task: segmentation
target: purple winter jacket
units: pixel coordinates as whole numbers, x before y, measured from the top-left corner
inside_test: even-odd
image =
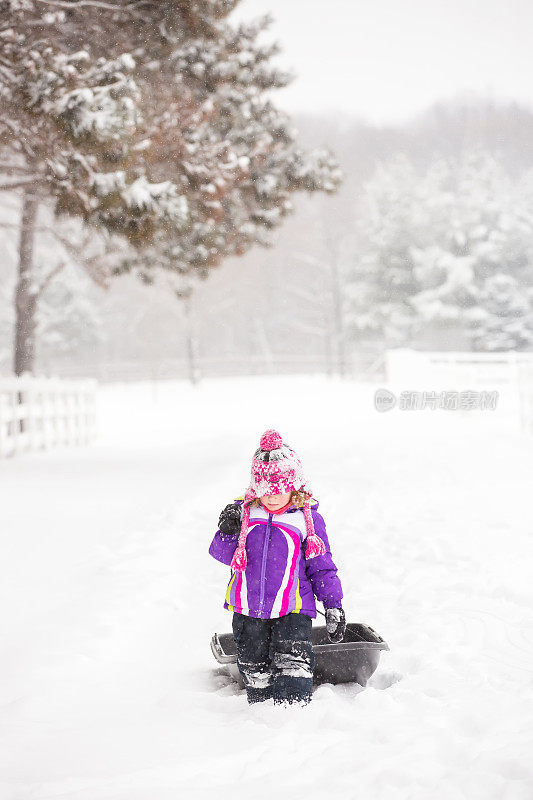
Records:
[[[281,514],[269,513],[262,507],[252,507],[246,543],[247,565],[244,573],[232,572],[226,592],[224,608],[255,618],[268,619],[279,617],[291,613],[303,613],[313,618],[317,616],[315,596],[322,602],[325,608],[340,607],[343,594],[336,567],[333,561],[323,517],[318,512],[318,500],[311,503],[311,512],[315,531],[325,543],[326,554],[305,560],[306,530],[304,517],[302,509],[290,507]],[[230,565],[237,543],[237,536],[228,536],[217,530],[209,548],[209,553],[218,561]],[[241,505],[241,520],[242,516],[242,501],[234,501]]]

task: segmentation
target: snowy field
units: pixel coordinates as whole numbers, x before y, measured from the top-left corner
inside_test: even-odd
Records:
[[[388,800],[528,800],[533,797],[533,633],[532,528],[533,444],[504,412],[392,411],[382,415],[373,410],[373,386],[319,377],[207,380],[195,388],[181,382],[102,386],[99,391],[99,439],[91,447],[28,455],[0,462],[1,595],[2,627],[0,670],[0,797],[4,800],[160,800],[227,797],[237,789],[241,798],[271,798],[276,791],[297,798],[337,797]],[[252,454],[264,429],[275,426],[300,454],[324,516],[343,585],[348,620],[370,623],[390,645],[368,687],[322,685],[308,707],[248,706],[244,695],[213,660],[209,645],[213,631],[231,631],[231,615],[221,607],[229,570],[206,553],[222,507],[247,486]]]

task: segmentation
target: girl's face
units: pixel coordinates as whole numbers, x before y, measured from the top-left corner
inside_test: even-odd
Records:
[[[286,493],[273,495],[265,495],[260,498],[264,505],[272,511],[279,509],[286,505],[289,501],[291,496],[291,491]]]

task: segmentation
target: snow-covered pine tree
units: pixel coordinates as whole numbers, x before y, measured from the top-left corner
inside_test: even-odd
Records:
[[[209,1],[181,3],[187,27],[166,25],[166,35],[163,41],[157,33],[146,44],[151,54],[150,73],[143,78],[151,105],[147,118],[153,121],[145,135],[152,140],[157,135],[157,144],[150,157],[150,173],[163,181],[171,173],[188,201],[188,225],[181,231],[162,226],[149,246],[137,252],[132,260],[123,261],[123,270],[135,269],[148,278],[158,266],[179,274],[194,272],[202,278],[226,256],[242,254],[254,244],[269,244],[269,234],[292,209],[290,195],[297,190],[334,192],[340,180],[340,171],[330,153],[320,150],[305,154],[298,145],[295,131],[286,115],[277,110],[269,98],[270,91],[286,86],[291,77],[270,63],[278,51],[276,44],[261,44],[260,39],[270,21],[268,17],[234,27],[226,18],[238,2]],[[159,3],[162,20],[169,20],[169,7],[176,8],[176,3]]]
[[[479,304],[471,313],[473,346],[475,350],[493,351],[521,350],[533,346],[533,289],[525,290],[513,276],[500,273],[488,278],[483,289],[480,293]]]
[[[1,189],[23,191],[17,296],[17,329],[14,366],[16,374],[32,369],[34,352],[33,239],[38,203],[52,197],[56,212],[75,215],[127,238],[134,248],[114,273],[133,270],[146,280],[161,267],[178,276],[191,272],[204,276],[227,255],[242,253],[255,243],[267,243],[269,233],[291,210],[290,194],[295,191],[335,190],[341,177],[335,161],[327,152],[302,153],[288,118],[273,107],[267,93],[286,84],[290,77],[270,64],[277,48],[258,41],[269,20],[234,27],[227,18],[238,0],[156,0],[139,3],[120,0],[0,0],[0,149]]]
[[[16,318],[13,368],[16,374],[33,370],[40,282],[34,267],[34,240],[39,204],[52,198],[57,210],[91,219],[97,211],[99,203],[96,191],[96,179],[108,169],[109,160],[115,154],[124,157],[133,143],[139,112],[137,106],[138,90],[131,76],[135,62],[128,53],[102,58],[95,57],[83,47],[83,30],[73,18],[76,12],[61,9],[61,5],[25,0],[9,0],[0,3],[0,40],[2,44],[2,58],[0,64],[0,171],[3,176],[0,187],[7,191],[22,190],[18,275],[15,297]]]
[[[495,156],[479,149],[467,151],[458,161],[437,161],[427,172],[424,181],[430,214],[428,231],[434,240],[415,253],[416,273],[420,288],[412,302],[424,320],[454,320],[463,326],[473,348],[478,350],[521,349],[528,346],[527,320],[532,311],[526,290],[533,285],[533,265],[531,258],[533,239],[532,208],[521,183],[513,183]],[[512,293],[522,294],[522,302],[512,302]],[[500,315],[501,338],[495,335]]]
[[[420,184],[414,168],[406,156],[400,155],[387,162],[379,164],[372,178],[366,183],[357,212],[357,225],[356,248],[351,264],[346,267],[343,275],[345,306],[345,318],[348,334],[353,337],[376,338],[391,346],[403,344],[410,335],[415,314],[409,300],[418,289],[414,273],[413,249],[422,244],[420,233],[426,227],[425,205],[421,200]]]
[[[458,160],[436,158],[420,175],[403,155],[381,166],[367,185],[359,219],[361,251],[347,277],[347,297],[352,331],[375,334],[388,346],[407,344],[428,325],[452,322],[462,327],[476,349],[494,349],[496,342],[506,342],[506,349],[527,347],[527,331],[532,308],[529,291],[533,284],[533,205],[523,182],[514,185],[494,156],[479,150],[465,152]],[[501,338],[495,336],[499,308],[501,315]],[[513,302],[513,295],[521,292],[523,303]],[[515,315],[513,325],[507,317]]]

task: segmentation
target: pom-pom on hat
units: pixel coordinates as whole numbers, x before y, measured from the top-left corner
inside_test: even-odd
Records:
[[[231,570],[242,572],[246,569],[246,553],[245,546],[250,514],[250,504],[253,499],[268,495],[273,495],[302,490],[312,496],[312,492],[304,476],[302,464],[297,454],[282,438],[278,431],[269,428],[261,437],[259,447],[254,453],[251,469],[251,482],[245,494],[243,516],[238,544],[231,563]],[[302,509],[305,520],[307,536],[305,557],[308,559],[325,553],[324,541],[315,533],[310,507],[310,503],[307,499]]]

